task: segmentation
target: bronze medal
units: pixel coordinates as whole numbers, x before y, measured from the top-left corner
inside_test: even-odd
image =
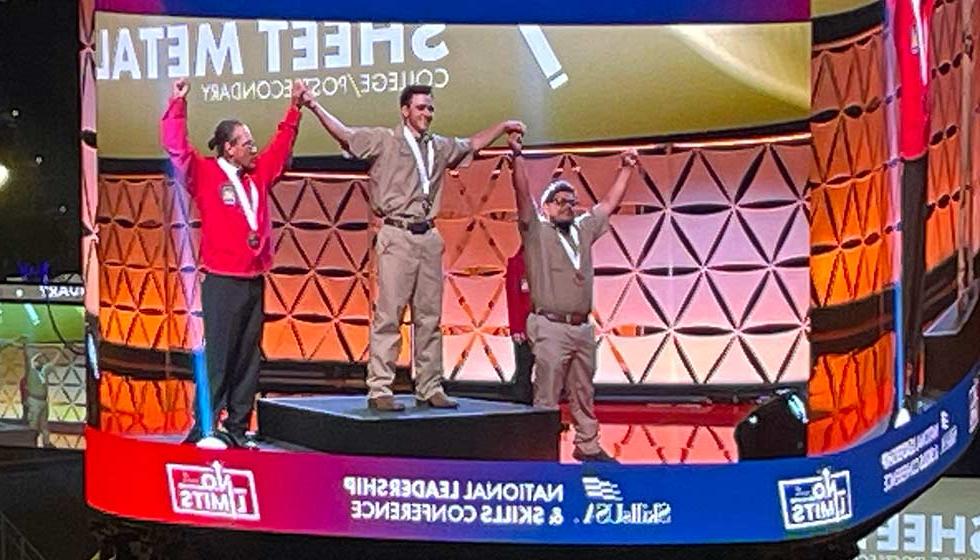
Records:
[[[250,231],[247,240],[248,245],[253,249],[257,249],[259,246],[259,237],[257,233],[253,231]]]

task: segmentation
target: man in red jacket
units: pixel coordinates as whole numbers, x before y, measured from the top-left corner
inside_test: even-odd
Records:
[[[523,246],[522,244],[513,256],[508,259],[505,279],[510,333],[513,342],[515,358],[515,370],[512,382],[512,397],[517,403],[532,404],[533,398],[531,379],[534,358],[526,332],[526,323],[531,310],[530,288],[527,277]]]
[[[257,386],[261,354],[260,343],[264,315],[263,308],[264,275],[272,264],[271,220],[267,198],[269,191],[286,166],[297,134],[301,107],[307,100],[307,90],[300,81],[294,82],[289,108],[268,145],[259,153],[248,127],[240,121],[226,120],[219,123],[208,145],[215,157],[203,157],[192,147],[187,134],[187,108],[188,80],[182,79],[174,83],[171,99],[161,122],[162,143],[169,155],[177,181],[183,184],[199,210],[201,222],[200,263],[206,274],[202,283],[201,300],[203,315],[207,377],[197,379],[195,423],[185,441],[192,443],[212,434],[219,413],[225,404],[228,414],[223,426],[227,438],[233,446],[255,448],[255,443],[246,434]],[[206,379],[208,387],[201,387]]]
[[[929,94],[932,69],[929,55],[931,22],[934,6],[934,0],[891,0],[886,4],[891,24],[890,28],[897,58],[897,73],[900,86],[898,136],[902,167],[901,190],[901,211],[902,267],[901,271],[902,319],[901,331],[905,358],[903,383],[896,383],[897,403],[902,404],[905,396],[914,397],[919,393],[922,355],[926,266],[926,226],[928,211],[928,151],[930,131],[931,98]]]

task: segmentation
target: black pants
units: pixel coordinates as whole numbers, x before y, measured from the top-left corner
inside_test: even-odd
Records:
[[[512,383],[512,397],[515,402],[529,404],[533,404],[533,389],[531,377],[534,361],[534,357],[528,340],[521,343],[513,342],[515,358],[515,371]]]
[[[196,391],[195,416],[206,407],[211,407],[211,423],[215,424],[222,408],[227,408],[228,415],[224,423],[225,430],[232,433],[244,433],[249,425],[259,376],[261,354],[260,345],[264,314],[263,309],[264,281],[262,277],[247,279],[207,274],[202,284],[202,303],[205,340],[205,353],[210,395],[204,395],[202,391]],[[197,421],[190,434],[199,438],[203,429]],[[209,402],[201,402],[205,396],[209,397]]]
[[[904,378],[906,395],[916,395],[921,382],[919,375],[922,343],[923,315],[925,292],[926,258],[925,243],[927,212],[927,202],[928,154],[916,159],[903,162],[901,207],[902,237],[902,266],[901,275],[904,322],[902,327],[905,357],[907,368]]]

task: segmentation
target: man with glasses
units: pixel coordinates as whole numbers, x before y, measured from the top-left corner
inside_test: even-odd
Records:
[[[223,437],[236,447],[256,448],[255,442],[246,435],[258,382],[261,352],[260,341],[264,317],[263,308],[264,273],[271,268],[273,249],[268,194],[289,160],[298,129],[301,106],[308,102],[307,90],[300,80],[293,84],[290,104],[271,141],[260,153],[248,127],[237,119],[219,122],[207,146],[214,151],[214,157],[202,157],[191,144],[187,132],[187,95],[191,87],[185,78],[174,82],[170,101],[161,123],[161,140],[170,158],[175,176],[191,196],[200,214],[201,224],[200,261],[206,273],[201,288],[208,394],[199,386],[196,394],[195,423],[184,442],[196,443],[211,432],[223,406],[228,405]]]
[[[594,410],[595,334],[588,317],[592,309],[593,277],[591,247],[606,230],[610,216],[618,207],[624,195],[632,169],[638,164],[636,150],[628,150],[621,155],[621,166],[607,195],[587,212],[576,216],[575,208],[578,204],[574,187],[564,180],[553,181],[543,192],[539,214],[531,197],[525,162],[521,154],[522,140],[520,134],[511,134],[508,141],[513,154],[513,173],[521,237],[523,242],[533,310],[527,319],[526,330],[534,356],[534,406],[557,407],[563,390],[567,393],[575,432],[573,457],[580,461],[616,462],[600,447],[598,423]]]

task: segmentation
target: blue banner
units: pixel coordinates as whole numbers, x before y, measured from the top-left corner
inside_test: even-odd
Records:
[[[250,530],[372,538],[603,545],[670,545],[774,542],[834,534],[864,523],[903,503],[935,481],[969,445],[980,419],[977,376],[969,375],[935,404],[904,425],[834,454],[790,459],[747,461],[718,465],[673,465],[561,464],[533,461],[475,461],[339,455],[298,452],[211,451],[120,436],[89,429],[86,434],[86,477],[88,502],[98,509],[133,518]]]

